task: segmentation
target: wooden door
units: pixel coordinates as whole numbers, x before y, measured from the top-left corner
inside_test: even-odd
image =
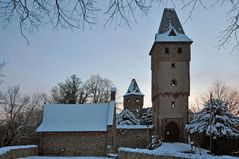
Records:
[[[179,129],[177,124],[173,122],[171,122],[167,124],[165,130],[165,140],[169,142],[175,142],[179,141]]]

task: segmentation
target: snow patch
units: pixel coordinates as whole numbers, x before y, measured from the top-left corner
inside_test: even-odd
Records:
[[[38,146],[36,145],[23,145],[21,146],[9,146],[0,148],[0,155],[2,155],[6,153],[11,150],[20,149],[35,148]]]
[[[119,129],[151,129],[155,126],[151,125],[147,125],[149,126],[145,125],[117,125],[116,128]]]
[[[236,159],[236,157],[228,156],[212,156],[207,154],[208,151],[202,148],[200,152],[202,155],[199,154],[199,151],[196,151],[196,154],[184,153],[185,152],[190,152],[191,148],[191,146],[187,144],[181,143],[162,143],[162,145],[158,148],[154,150],[142,149],[127,148],[121,147],[118,149],[119,151],[134,152],[146,154],[154,155],[171,156],[187,158],[192,158],[203,159],[207,158],[212,159]]]
[[[161,34],[157,33],[156,32],[155,38],[155,42],[193,42],[189,37],[184,34],[178,33],[171,25],[171,28],[166,32]],[[174,36],[170,36],[170,34],[173,31],[176,35]]]

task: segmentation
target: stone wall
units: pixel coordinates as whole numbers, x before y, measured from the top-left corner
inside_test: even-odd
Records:
[[[0,154],[0,159],[13,159],[22,157],[33,156],[38,156],[39,152],[38,151],[38,147],[32,147],[30,148],[24,148],[14,149],[10,150],[5,153],[1,155]]]
[[[108,139],[108,133],[106,132],[73,132],[71,133],[41,133],[40,135],[40,139],[39,150],[41,155],[66,156],[102,156],[106,155],[107,151]]]
[[[152,126],[151,126],[147,129],[146,125],[145,128],[137,128],[137,124],[136,126],[133,125],[127,128],[125,127],[126,128],[120,127],[122,128],[117,127],[116,130],[116,146],[117,148],[121,147],[138,148],[146,148],[148,143],[150,143],[152,134]]]
[[[119,150],[118,155],[119,153],[119,159],[186,159],[182,157],[171,156],[167,156],[159,155],[150,154],[135,152],[130,152],[122,150]]]

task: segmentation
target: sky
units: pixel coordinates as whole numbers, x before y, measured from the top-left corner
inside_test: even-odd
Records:
[[[213,81],[218,80],[224,81],[235,89],[239,88],[238,80],[239,76],[238,70],[239,66],[239,55],[237,52],[231,53],[232,45],[228,44],[225,48],[217,49],[219,32],[226,28],[228,16],[226,13],[227,6],[218,6],[205,9],[198,7],[194,11],[192,19],[185,22],[189,15],[188,10],[184,9],[180,6],[174,6],[169,4],[164,6],[159,6],[153,7],[147,16],[137,16],[137,23],[131,25],[131,28],[124,26],[115,27],[114,23],[106,26],[98,24],[91,27],[87,27],[83,30],[72,30],[60,29],[54,30],[47,26],[33,33],[28,35],[30,42],[29,46],[20,34],[19,27],[14,23],[5,29],[0,30],[0,61],[8,61],[8,65],[4,69],[3,73],[5,74],[4,81],[0,87],[3,90],[10,86],[20,85],[22,93],[29,95],[36,92],[40,92],[49,93],[52,87],[68,78],[74,73],[84,81],[85,81],[92,75],[98,74],[103,77],[111,80],[117,89],[118,102],[123,102],[122,96],[126,91],[132,79],[135,78],[141,90],[145,95],[145,107],[151,106],[151,76],[149,51],[154,41],[155,34],[158,30],[163,11],[163,7],[174,7],[185,31],[186,35],[194,41],[191,47],[191,60],[190,67],[191,89],[190,102],[193,102],[198,95],[206,91]]]

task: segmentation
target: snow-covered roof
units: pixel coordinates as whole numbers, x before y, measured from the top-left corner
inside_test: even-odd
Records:
[[[155,42],[192,42],[192,41],[189,37],[185,35],[183,28],[181,24],[174,8],[165,8],[163,14],[159,28],[158,33],[156,33],[155,38]]]
[[[155,42],[191,42],[189,43],[193,42],[188,36],[182,33],[178,33],[172,26],[171,29],[168,30],[168,31],[161,34],[160,33],[156,33],[155,38]]]
[[[135,79],[132,79],[132,80],[129,87],[127,91],[124,95],[125,96],[131,95],[135,95],[144,96],[144,94],[142,94],[139,88]]]
[[[155,40],[153,45],[149,53],[150,56],[151,54],[153,49],[156,43],[165,43],[169,42],[180,43],[189,43],[191,44],[193,42],[185,33],[174,8],[165,8],[163,14],[160,25],[158,31],[155,35]]]
[[[36,131],[39,132],[78,132],[82,131],[86,132],[91,131],[107,131],[107,125],[113,125],[114,112],[115,106],[115,102],[108,102],[110,103],[94,104],[45,104],[44,106],[43,115],[43,119],[41,124]]]

